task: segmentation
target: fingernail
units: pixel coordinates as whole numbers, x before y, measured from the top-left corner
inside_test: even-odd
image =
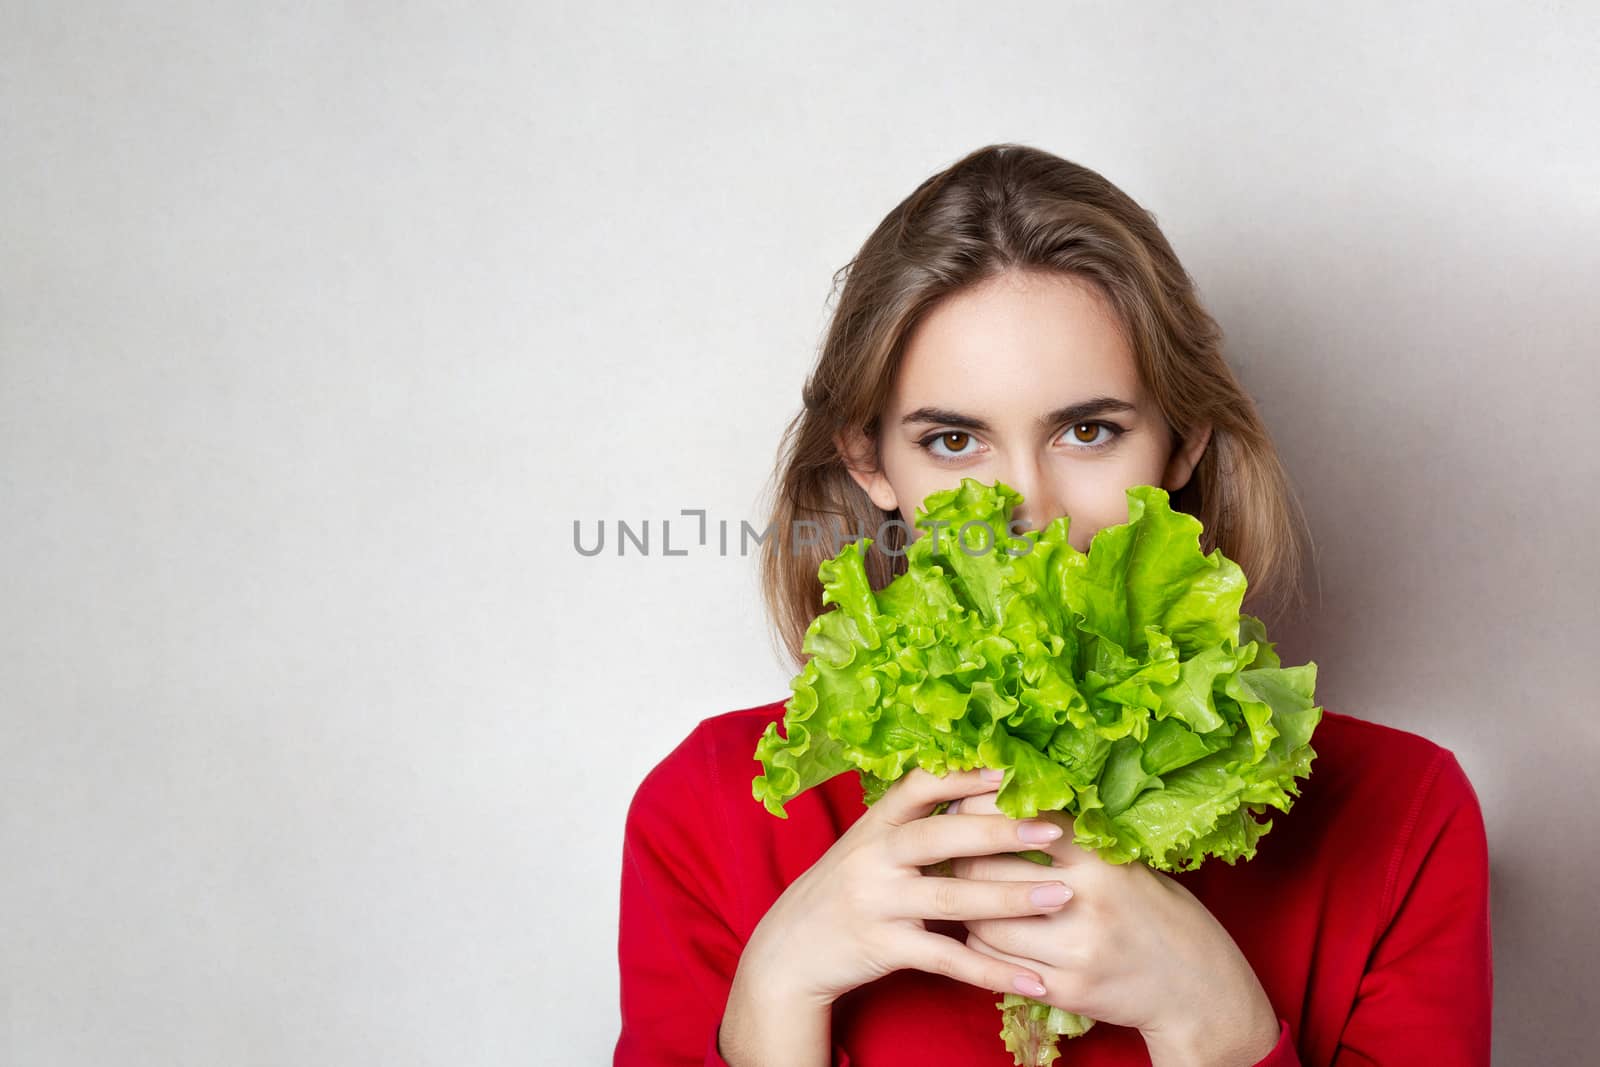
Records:
[[[1062,829],[1051,821],[1030,821],[1021,823],[1017,830],[1019,839],[1028,843],[1048,843],[1061,837],[1063,833]]]
[[[984,781],[997,782],[1004,780],[1004,771],[999,769],[985,768],[980,771],[980,776]]]
[[[1047,883],[1032,889],[1029,894],[1030,901],[1037,907],[1054,907],[1062,905],[1071,897],[1072,893],[1068,887],[1061,883]]]
[[[1033,997],[1043,997],[1046,992],[1045,987],[1038,981],[1028,976],[1019,974],[1014,978],[1013,983],[1015,989],[1022,994]]]

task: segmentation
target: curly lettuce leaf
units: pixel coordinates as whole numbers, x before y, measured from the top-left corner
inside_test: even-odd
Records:
[[[1085,554],[1068,542],[1069,516],[1013,537],[1007,525],[1022,496],[1008,486],[965,478],[958,487],[930,495],[917,512],[918,537],[906,549],[906,569],[883,590],[872,590],[864,565],[871,538],[851,542],[819,568],[826,608],[807,629],[804,667],[793,679],[782,727],[771,723],[757,745],[753,796],[780,818],[786,801],[842,772],[858,771],[869,805],[912,766],[938,774],[982,766],[1004,770],[996,805],[1015,819],[1058,810],[1074,816],[1076,842],[1112,862],[1140,861],[1165,871],[1189,870],[1209,856],[1232,862],[1253,857],[1257,840],[1271,828],[1268,810],[1288,811],[1315,756],[1309,741],[1323,710],[1314,704],[1315,663],[1284,669],[1261,621],[1240,611],[1247,583],[1242,570],[1219,551],[1201,553],[1199,520],[1171,509],[1167,492],[1151,485],[1127,489],[1128,521],[1098,531]]]
[[[906,549],[906,569],[881,591],[871,590],[863,562],[871,539],[851,543],[819,567],[825,610],[812,621],[802,646],[808,661],[792,681],[781,732],[770,723],[755,750],[764,772],[753,780],[753,796],[781,818],[788,799],[854,768],[869,806],[913,766],[937,774],[983,766],[1004,771],[996,807],[1015,819],[1055,810],[1072,815],[1075,842],[1113,863],[1142,862],[1162,871],[1190,870],[1207,858],[1248,861],[1272,825],[1268,811],[1289,811],[1316,754],[1309,743],[1323,711],[1314,703],[1315,663],[1285,669],[1260,620],[1240,611],[1247,579],[1220,551],[1201,553],[1199,520],[1171,509],[1167,492],[1151,485],[1127,489],[1128,521],[1097,532],[1086,554],[1071,547],[1065,515],[1041,530],[1010,536],[1007,522],[1022,497],[1009,487],[965,478],[959,487],[930,495],[918,511],[919,536]],[[1058,1058],[1057,1040],[1086,1032],[1094,1020],[1009,994],[1002,1002],[1002,1038],[1018,1064],[1043,1067]],[[1020,855],[1048,865],[1049,855],[1031,851]]]

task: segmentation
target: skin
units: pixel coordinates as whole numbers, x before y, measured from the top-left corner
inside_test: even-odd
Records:
[[[1274,1048],[1279,1031],[1276,1013],[1249,963],[1227,931],[1189,890],[1174,879],[1138,863],[1111,864],[1073,842],[1073,820],[1063,813],[1041,813],[1039,819],[1062,827],[1064,835],[1039,849],[1052,857],[1052,873],[1071,890],[1066,906],[1047,916],[967,920],[967,947],[1038,972],[1048,992],[1041,1001],[1109,1023],[1140,1030],[1154,1066],[1199,1065],[1250,1067]],[[1014,881],[1039,876],[1042,867],[1018,856],[953,859],[953,873],[959,878]],[[987,813],[1001,818],[992,792],[957,802],[952,808],[966,815]]]
[[[1223,926],[1180,884],[1139,864],[1113,865],[1071,843],[1071,820],[1058,812],[1017,823],[997,811],[995,786],[973,771],[940,778],[917,768],[902,778],[781,895],[754,929],[739,959],[719,1033],[720,1052],[733,1067],[829,1064],[831,1004],[844,993],[897,969],[916,968],[993,991],[1016,991],[1096,1019],[1140,1029],[1156,1067],[1248,1067],[1270,1051],[1278,1034],[1276,1015],[1252,969]],[[1210,436],[1208,427],[1180,448],[1140,382],[1134,358],[1110,308],[1094,288],[1060,275],[1012,274],[951,296],[926,316],[909,339],[876,442],[845,434],[836,443],[850,473],[880,507],[909,519],[929,492],[958,485],[963,476],[1004,481],[1024,494],[1016,525],[1038,529],[1062,513],[1070,516],[1069,540],[1082,551],[1101,527],[1126,521],[1126,487],[1155,483],[1173,492],[1187,482]],[[1121,398],[1131,410],[1063,421],[1038,421],[1070,404],[1100,395]],[[907,415],[929,406],[982,422],[904,421]],[[926,930],[927,919],[965,922],[966,943]],[[1048,869],[1013,854],[1032,848],[1048,849],[1056,866]],[[928,872],[940,859],[952,859],[953,878]],[[959,810],[928,818],[940,801],[956,801]],[[1056,890],[1056,900],[1031,897],[1040,888]]]
[[[1070,543],[1085,552],[1098,529],[1127,521],[1125,489],[1144,483],[1175,491],[1186,485],[1210,438],[1209,426],[1180,443],[1150,399],[1114,310],[1094,285],[1068,275],[1014,272],[955,294],[926,315],[909,339],[875,443],[858,434],[841,436],[837,443],[855,480],[879,507],[909,521],[927,494],[956,486],[965,476],[1008,483],[1025,497],[1014,518],[1020,528],[1041,528],[1055,517],[1068,514]],[[1052,914],[969,920],[967,947],[1040,974],[1047,990],[1041,1001],[1142,1031],[1154,1064],[1253,1064],[1277,1043],[1277,1016],[1253,970],[1226,930],[1183,885],[1140,864],[1114,865],[1073,844],[1071,818],[1057,813],[1046,816],[1066,832],[1047,847],[1072,897]],[[955,859],[957,878],[1013,882],[1040,878],[1042,867],[1013,855]],[[1067,422],[1048,418],[1070,404],[1096,397],[1117,397],[1131,408]],[[990,793],[960,802],[962,812],[999,815]],[[930,408],[965,416],[965,420],[917,416]]]
[[[892,785],[810,868],[790,884],[758,923],[740,954],[718,1036],[720,1054],[733,1067],[824,1067],[831,1063],[831,1007],[843,993],[902,968],[944,975],[990,991],[1044,992],[1038,969],[1014,964],[925,927],[928,919],[962,920],[1039,915],[1060,909],[1061,903],[1039,904],[1029,898],[1039,884],[1038,866],[1021,881],[927,876],[922,870],[944,858],[982,856],[1026,850],[1060,834],[1045,820],[1014,821],[998,814],[958,814],[929,818],[937,803],[992,794],[996,784],[980,771],[953,772],[941,778],[916,767]]]
[[[1098,529],[1127,521],[1125,489],[1146,483],[1174,491],[1186,484],[1210,437],[1209,426],[1180,449],[1141,381],[1133,355],[1111,307],[1093,286],[1069,276],[1013,272],[951,296],[929,313],[908,338],[876,446],[858,433],[840,437],[839,446],[854,479],[880,508],[909,520],[929,493],[958,485],[962,477],[1004,481],[1025,497],[1015,516],[1020,526],[1036,530],[1062,514],[1070,516],[1069,541],[1083,552]],[[1101,396],[1122,399],[1134,408],[1068,424],[1040,425],[1037,420],[1069,404]],[[924,408],[944,409],[980,420],[988,430],[937,420],[903,421]]]

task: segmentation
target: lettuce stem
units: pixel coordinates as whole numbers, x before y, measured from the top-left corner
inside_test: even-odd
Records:
[[[1094,1021],[1086,1016],[1068,1012],[1033,999],[1014,994],[1006,994],[996,1006],[1002,1009],[1002,1027],[1000,1035],[1008,1051],[1013,1052],[1015,1067],[1047,1067],[1061,1055],[1057,1044],[1061,1035],[1072,1037],[1080,1036],[1093,1026]]]

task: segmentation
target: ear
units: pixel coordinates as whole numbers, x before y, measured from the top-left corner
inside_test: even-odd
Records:
[[[1169,492],[1176,492],[1187,484],[1210,440],[1212,429],[1211,424],[1206,424],[1193,431],[1179,448],[1175,449],[1168,463],[1161,486]]]
[[[897,497],[877,461],[875,442],[859,428],[849,428],[835,436],[835,445],[841,459],[852,478],[881,510],[892,513],[898,509]]]

